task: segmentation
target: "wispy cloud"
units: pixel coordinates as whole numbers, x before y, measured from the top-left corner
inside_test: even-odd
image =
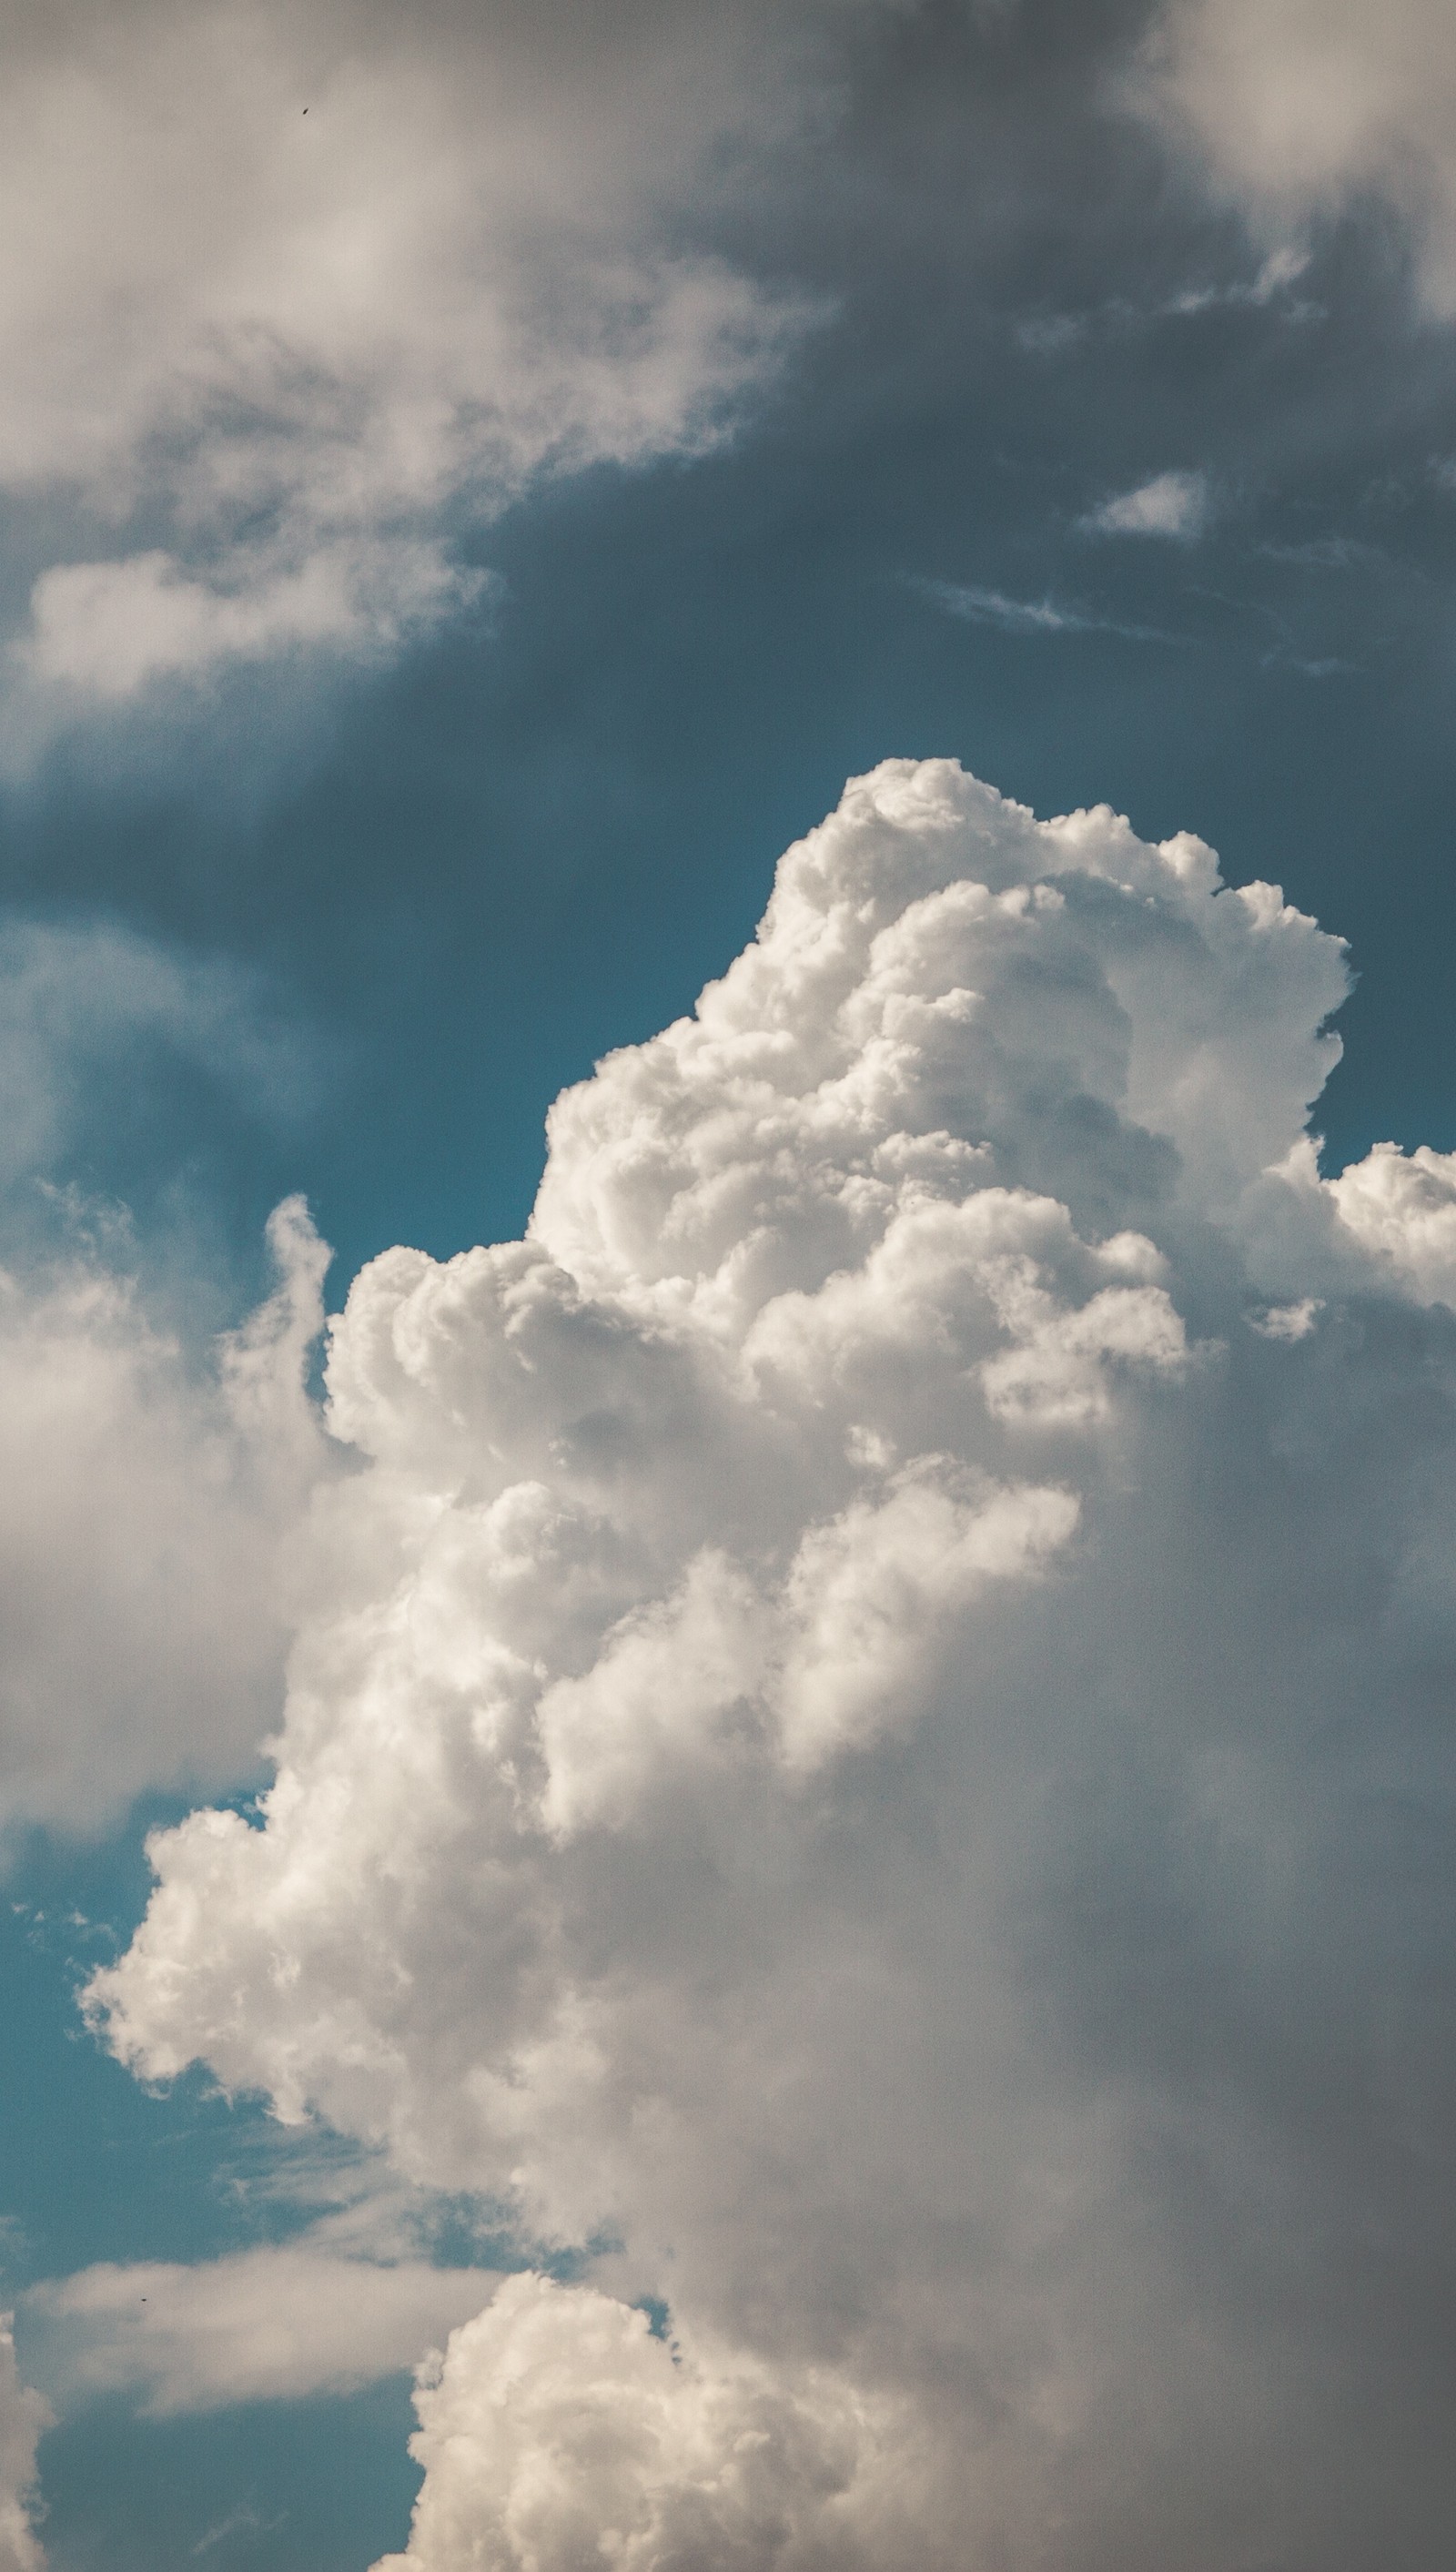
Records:
[[[1118,620],[1045,598],[1038,600],[1017,599],[991,587],[922,578],[914,586],[952,616],[1014,634],[1037,635],[1102,633],[1140,642],[1181,643],[1187,639],[1149,626]]]
[[[1334,570],[1341,571],[1388,561],[1381,548],[1337,532],[1296,542],[1262,541],[1254,549],[1261,558],[1301,568]]]
[[[1271,252],[1254,276],[1201,283],[1180,289],[1156,302],[1142,303],[1118,294],[1083,311],[1056,310],[1030,314],[1014,325],[1018,343],[1033,356],[1057,357],[1094,334],[1115,335],[1145,330],[1162,322],[1193,319],[1216,312],[1265,311],[1277,305],[1281,321],[1302,323],[1321,318],[1326,308],[1291,291],[1310,265],[1308,252],[1287,244]]]
[[[265,2520],[254,2506],[245,2503],[240,2505],[207,2530],[191,2549],[190,2559],[199,2560],[236,2535],[262,2538],[280,2532],[287,2523],[287,2512]]]
[[[1183,290],[1157,309],[1157,317],[1190,317],[1217,310],[1266,308],[1295,285],[1309,267],[1309,252],[1286,244],[1269,253],[1254,280],[1238,280]],[[1317,318],[1322,308],[1303,299],[1290,299],[1285,308],[1286,318],[1301,321]]]
[[[1273,650],[1264,655],[1261,664],[1262,668],[1279,668],[1291,670],[1301,676],[1315,680],[1357,675],[1360,665],[1346,658],[1334,656],[1308,658]]]

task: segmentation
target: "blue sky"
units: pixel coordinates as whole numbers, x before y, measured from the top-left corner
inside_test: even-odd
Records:
[[[1373,2470],[1333,2533],[1314,2494],[1355,2413],[1400,2461],[1450,2391],[1426,2290],[1381,2207],[1406,2179],[1439,2275],[1438,2095],[1454,1965],[1439,1883],[1449,1812],[1452,670],[1456,669],[1456,54],[1429,0],[23,9],[6,40],[0,330],[1,2237],[35,2536],[0,2526],[0,2567],[455,2572],[450,2525],[492,2528],[510,2457],[479,2463],[474,2499],[450,2497],[443,2430],[489,2411],[491,2368],[567,2369],[564,2313],[629,2400],[659,2344],[612,2315],[681,2318],[698,2412],[662,2492],[745,2406],[830,2442],[833,2382],[927,2440],[923,2486],[825,2534],[789,2481],[706,2534],[613,2482],[579,2503],[598,2530],[644,2510],[631,2565],[824,2561],[888,2571],[963,2522],[955,2449],[980,2367],[1067,2450],[996,2449],[979,2562],[1083,2572],[1116,2561],[1364,2561],[1362,2529],[1390,2522]],[[1022,1369],[986,1344],[988,1428],[934,1445],[911,1361],[885,1420],[852,1322],[793,1438],[754,1447],[586,1342],[542,1337],[534,1392],[501,1392],[476,1304],[440,1319],[440,1263],[530,1217],[549,1106],[615,1047],[646,1047],[749,946],[784,853],[883,761],[954,761],[1019,806],[1112,807],[1140,845],[1190,833],[1349,944],[1340,1057],[1316,1031],[1339,1002],[1339,961],[1288,925],[1271,964],[1143,983],[1135,899],[1171,920],[1185,882],[1069,859],[1087,942],[1004,970],[979,948],[976,1009],[1002,1010],[976,1108],[906,1109],[875,1164],[1068,1208],[1072,1230],[963,1252]],[[702,1071],[648,1049],[552,1128],[556,1195],[538,1220],[579,1316],[656,1352],[687,1327],[818,1385],[819,1344],[721,1318],[760,1258],[779,1299],[829,1292],[854,1255],[827,1204],[805,1086],[774,1175]],[[871,2010],[873,2084],[926,2103],[901,2240],[869,2158],[815,2197],[854,2045],[826,2000],[796,2069],[782,2023],[795,1960],[855,1957],[907,2023],[941,2006],[924,1956],[1003,1955],[965,2079],[1007,2096],[967,2171],[945,2143],[961,2112]],[[395,1861],[333,1822],[314,1751],[404,1774],[465,1662],[551,1672],[528,1750],[490,1750],[519,1793],[550,1775],[530,1872],[458,1792],[470,1867],[424,1786]],[[806,1462],[826,1419],[885,1499],[885,1561],[926,1630],[947,1617],[944,1667],[884,1661],[900,1715],[844,1716],[846,1766],[804,1824],[813,1715],[783,1639],[839,1529],[829,1605],[879,1579],[854,1554],[869,1489]],[[736,2081],[763,2076],[720,2193],[601,2104],[648,2056],[663,1957],[690,1954]],[[582,1742],[679,1739],[645,1635],[734,1662],[736,1703],[779,1705],[781,1812],[768,1787],[630,1762],[631,1831]],[[1106,2126],[1078,2253],[965,2253],[958,2321],[935,2308],[933,2240],[1028,2240],[983,2175],[1045,2151],[1088,2099]],[[874,863],[930,899],[932,845],[973,879],[983,836],[996,893],[1064,883],[1016,823],[887,787]],[[374,1982],[341,1996],[330,1938],[370,1944],[337,1889],[326,1935],[256,1798],[272,1774],[292,1650],[296,1792],[320,1876],[407,1888]],[[1014,1845],[1029,1796],[1060,1853],[1051,1877],[978,1875],[947,1708],[986,1665],[988,1791]],[[474,1543],[507,1451],[514,1490],[554,1491],[583,1420],[622,1442],[557,1515],[511,1539],[551,1593],[527,1643],[510,1624],[517,1554]],[[147,1833],[216,1808],[257,1839],[216,1882],[183,1831],[109,2038],[89,1977],[127,1954],[152,1885]],[[1301,2386],[1286,2433],[1302,2460],[1287,2507],[1262,2498],[1269,2446],[1189,2354],[1198,2325],[1223,2367]],[[529,1976],[472,1908],[492,1867],[525,1923],[559,1902],[530,1989],[485,2030],[456,1995]],[[1187,2317],[1181,2413],[1157,2408],[1126,2350],[1142,2296]],[[391,1676],[397,1546],[414,1617],[449,1625],[448,1678]],[[713,2162],[711,2067],[647,2080],[655,2115]],[[1414,2566],[1451,2496],[1432,2466],[1409,2479],[1388,2559]],[[380,1253],[338,1341],[326,1427],[318,1262],[295,1197],[334,1261],[330,1315]],[[315,2345],[316,2257],[386,2280]],[[573,2008],[628,1992],[594,2022],[601,2097],[550,2053]],[[412,2368],[477,2310],[409,2456]],[[997,1584],[1077,1594],[1077,1651],[1049,1607],[1015,1631]],[[1133,1673],[1116,1658],[1158,1576],[1191,1598],[1185,1625],[1148,1618]],[[1013,1710],[1077,1707],[1017,1785]],[[948,1928],[911,1901],[939,1799]],[[1017,2313],[1080,2354],[1031,2394]],[[518,2166],[476,2106],[491,2081],[520,2085]],[[1348,2015],[1323,1987],[1319,1938],[1369,1965]],[[350,1724],[371,1688],[405,1690],[367,1758]],[[772,1581],[725,1496],[756,1475]],[[1104,2375],[1086,2354],[1087,2297],[1116,2306]],[[1039,1319],[1007,1302],[1013,1257],[1041,1276]],[[1033,1464],[1008,1463],[1008,1420],[1041,1422]]]

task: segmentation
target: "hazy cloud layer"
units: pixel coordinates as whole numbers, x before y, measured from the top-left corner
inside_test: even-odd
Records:
[[[370,1461],[326,1497],[317,1595],[299,1632],[278,1776],[258,1826],[206,1811],[153,1843],[160,1886],[131,1953],[92,1988],[120,2051],[152,2078],[201,2056],[223,2079],[386,2145],[409,2178],[499,2194],[548,2239],[621,2242],[569,2294],[518,2284],[456,2339],[420,2417],[427,2478],[410,2559],[431,2571],[577,2561],[582,2523],[614,2530],[629,2562],[700,2560],[702,2526],[735,2563],[1049,2567],[1423,2562],[1449,2511],[1448,2271],[1450,1662],[1456,1163],[1386,1150],[1328,1185],[1302,1129],[1337,1048],[1322,1024],[1346,987],[1340,948],[1266,885],[1226,891],[1196,839],[1145,847],[1105,809],[1042,825],[945,763],[888,762],[784,860],[760,938],[686,1019],[562,1096],[528,1238],[437,1264],[399,1248],[363,1271],[332,1337],[331,1421]],[[627,2309],[643,2294],[668,2303],[683,2365],[673,2373]]]
[[[286,1118],[318,1092],[318,1055],[298,1026],[287,1022],[258,977],[227,962],[190,956],[107,921],[72,924],[28,920],[11,915],[0,920],[0,1088],[6,1109],[0,1133],[0,1190],[15,1190],[18,1182],[50,1185],[100,1111],[115,1126],[118,1091],[133,1099],[175,1087],[179,1070],[202,1077],[262,1115]],[[24,1224],[24,1208],[13,1194],[2,1217],[11,1233]]]
[[[1369,192],[1385,197],[1411,224],[1425,296],[1442,317],[1456,312],[1456,23],[1442,0],[1398,0],[1377,10],[1365,0],[1173,0],[1154,24],[1143,62],[1151,96],[1173,126],[1198,138],[1215,172],[1266,223],[1298,226]]]
[[[701,450],[719,438],[812,315],[791,285],[743,275],[703,241],[717,193],[746,156],[781,143],[819,94],[811,40],[835,8],[697,10],[666,1],[595,22],[564,10],[382,12],[352,5],[182,9],[163,1],[99,15],[84,7],[28,12],[13,42],[0,123],[0,319],[8,353],[0,413],[0,489],[41,514],[61,557],[33,563],[32,623],[11,657],[34,726],[86,697],[127,698],[152,679],[325,646],[350,654],[387,648],[479,591],[453,551],[452,526],[492,514],[539,474]]]

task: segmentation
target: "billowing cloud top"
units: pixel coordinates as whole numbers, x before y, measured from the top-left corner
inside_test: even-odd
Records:
[[[1200,841],[1147,846],[1105,808],[1042,824],[947,763],[888,762],[785,858],[759,938],[686,1018],[561,1098],[527,1237],[439,1263],[396,1248],[357,1279],[328,1360],[332,1426],[362,1462],[322,1491],[276,1783],[256,1818],[205,1810],[153,1842],[158,1890],[131,1952],[91,1988],[117,2049],[156,2078],[190,2062],[386,2146],[410,2178],[513,2202],[525,2237],[596,2247],[592,2283],[509,2280],[420,2392],[425,2485],[407,2561],[418,2566],[1046,2566],[1410,2561],[1452,2497],[1431,2426],[1451,2397],[1435,2280],[1451,2239],[1438,2139],[1450,2105],[1449,1724],[1456,1162],[1384,1148],[1334,1184],[1320,1179],[1304,1120],[1337,1051],[1324,1023],[1347,983],[1340,947],[1266,885],[1226,890]],[[671,2343],[632,2304],[666,2301]]]

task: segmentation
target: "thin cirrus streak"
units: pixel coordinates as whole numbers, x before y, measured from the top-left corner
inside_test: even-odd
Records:
[[[922,594],[956,618],[1026,636],[1107,634],[1127,640],[1177,645],[1188,639],[1142,624],[1122,621],[1044,598],[1040,601],[1016,599],[992,587],[924,579],[916,584]]]

